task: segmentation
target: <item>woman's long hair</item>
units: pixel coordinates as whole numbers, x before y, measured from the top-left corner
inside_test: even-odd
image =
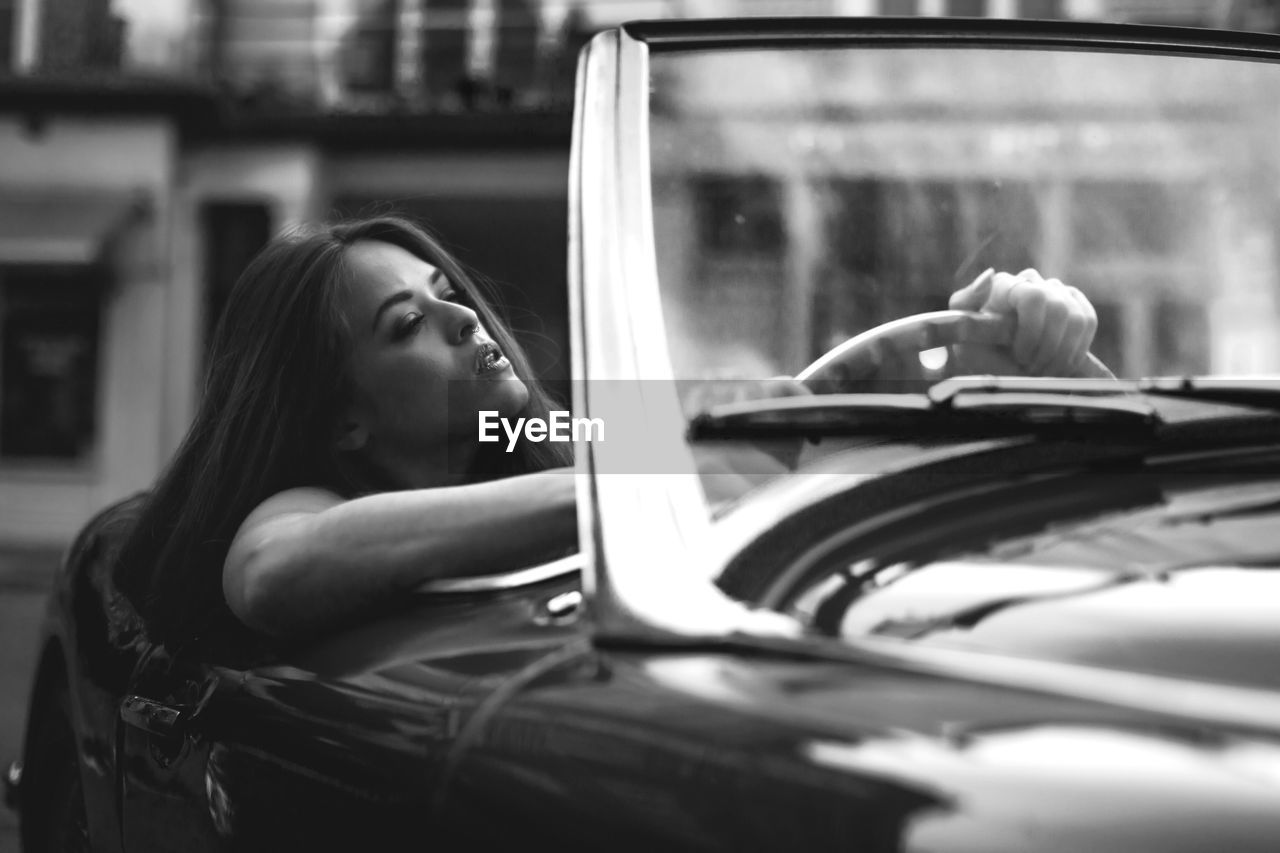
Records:
[[[385,216],[288,233],[275,239],[247,266],[232,290],[210,344],[205,390],[189,432],[153,489],[116,563],[114,582],[139,611],[151,639],[171,645],[184,643],[231,616],[222,594],[222,567],[232,539],[246,516],[267,497],[294,486],[323,486],[349,496],[395,487],[376,480],[334,448],[334,429],[350,395],[346,366],[350,337],[339,299],[352,274],[345,259],[349,245],[370,239],[396,245],[442,270],[504,352],[531,393],[523,415],[546,418],[553,403],[531,374],[527,358],[475,279],[432,236],[407,219]],[[476,480],[567,465],[572,459],[567,444],[521,442],[513,454],[489,452],[500,445],[483,445],[472,474]]]

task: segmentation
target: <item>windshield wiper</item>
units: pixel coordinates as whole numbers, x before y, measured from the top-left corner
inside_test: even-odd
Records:
[[[1186,376],[1148,379],[1138,383],[1138,389],[1145,393],[1236,405],[1241,405],[1269,409],[1280,409],[1280,377],[1238,377]]]
[[[1109,439],[1132,438],[1151,439],[1162,421],[1154,406],[1134,394],[1135,386],[1108,380],[1106,386],[1095,380],[1064,380],[1046,387],[1044,380],[982,378],[974,381],[947,380],[934,386],[925,394],[838,394],[776,398],[715,406],[693,417],[686,436],[691,440],[780,437],[890,434],[968,436],[980,437],[1025,434],[1072,437],[1105,435]]]
[[[931,400],[941,403],[948,401],[965,392],[1043,393],[1114,397],[1138,395],[1142,389],[1139,383],[1126,380],[1091,378],[1025,377],[1016,376],[972,375],[953,377],[941,380],[930,386],[926,392]]]

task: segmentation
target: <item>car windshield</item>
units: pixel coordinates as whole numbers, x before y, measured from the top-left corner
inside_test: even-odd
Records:
[[[973,47],[862,46],[655,50],[650,57],[649,145],[654,236],[669,355],[677,380],[750,380],[798,373],[834,346],[890,320],[948,308],[948,296],[990,268],[1014,273],[1030,267],[1082,290],[1095,306],[1100,325],[1091,351],[1119,377],[1262,374],[1280,371],[1280,278],[1275,187],[1280,169],[1280,70],[1266,62],[1123,51]],[[946,349],[912,353],[919,379],[949,376]],[[685,404],[690,416],[706,405]]]
[[[998,506],[983,506],[986,521],[974,517],[950,536],[926,542],[927,536],[909,535],[885,549],[883,557],[862,558],[849,565],[836,556],[788,597],[787,610],[820,632],[848,638],[891,637],[920,645],[978,650],[1274,689],[1280,687],[1280,671],[1269,663],[1280,615],[1276,558],[1280,550],[1280,487],[1274,477],[1234,476],[1209,477],[1202,473],[1154,477],[1144,493],[1133,489],[1122,505],[1105,507],[1094,482],[1083,488],[1064,481],[1052,487],[1056,498],[1065,501],[1078,488],[1074,508],[1039,515],[1027,497]]]

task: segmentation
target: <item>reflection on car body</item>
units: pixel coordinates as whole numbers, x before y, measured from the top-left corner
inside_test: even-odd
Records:
[[[582,554],[546,568],[425,588],[380,618],[304,646],[204,657],[154,645],[108,581],[111,558],[137,502],[109,508],[80,534],[56,579],[16,797],[32,849],[83,842],[98,850],[509,848],[532,843],[569,850],[1270,851],[1280,846],[1280,688],[1271,659],[1280,628],[1275,582],[1280,478],[1280,342],[1280,254],[1267,215],[1280,125],[1280,38],[1076,24],[832,19],[638,23],[599,34],[581,60],[572,170],[570,253],[575,412],[641,436],[645,455],[614,439],[578,447]],[[956,284],[985,267],[1039,266],[1080,286],[1104,311],[1098,354],[1119,379],[948,378],[952,361],[893,356],[833,393],[724,404],[686,413],[679,384],[792,376],[840,342],[899,317],[938,310]]]

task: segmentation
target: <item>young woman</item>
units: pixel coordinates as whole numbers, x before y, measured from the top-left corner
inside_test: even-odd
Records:
[[[171,645],[195,642],[223,645],[253,634],[298,638],[348,621],[431,578],[515,569],[569,552],[577,545],[573,479],[567,444],[521,442],[509,455],[503,445],[477,443],[477,411],[547,417],[551,401],[531,375],[526,358],[468,274],[433,238],[407,220],[385,217],[297,232],[275,240],[249,265],[233,289],[209,350],[209,370],[203,396],[189,433],[154,488],[116,564],[116,584],[138,609],[151,637]]]
[[[231,294],[210,348],[208,383],[190,431],[151,493],[116,563],[115,583],[139,611],[151,638],[173,646],[199,642],[211,653],[254,648],[260,638],[300,638],[350,622],[432,578],[512,570],[567,553],[576,547],[575,488],[565,444],[523,442],[509,455],[502,444],[478,443],[478,411],[546,418],[550,404],[516,343],[462,267],[431,237],[404,219],[387,217],[302,231],[273,241],[247,268]],[[1026,270],[1017,277],[1001,274],[954,294],[951,306],[1005,313],[1017,321],[1012,355],[1028,372],[1070,374],[1087,352],[1097,320],[1080,292]]]

